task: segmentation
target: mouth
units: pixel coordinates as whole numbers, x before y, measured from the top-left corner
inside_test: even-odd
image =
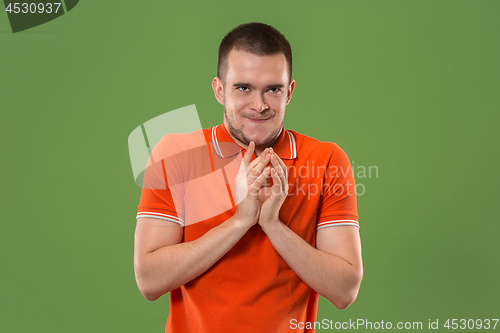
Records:
[[[263,123],[267,120],[269,119],[267,118],[262,119],[250,118],[246,118],[250,121],[256,123]]]
[[[270,119],[272,117],[261,118],[247,117],[245,118],[254,123],[263,123]]]

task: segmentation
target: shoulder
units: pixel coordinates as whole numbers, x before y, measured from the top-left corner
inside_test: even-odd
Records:
[[[298,159],[304,161],[306,160],[314,161],[320,165],[332,165],[344,167],[350,167],[350,162],[346,153],[337,143],[317,140],[311,137],[292,130],[286,130],[295,137]]]
[[[159,141],[152,150],[151,155],[155,161],[183,153],[183,157],[187,153],[191,153],[197,151],[206,150],[207,141],[206,140],[206,134],[208,130],[202,129],[189,133],[170,133],[163,135]]]
[[[291,134],[292,134],[296,143],[297,148],[297,152],[308,153],[327,154],[330,155],[336,150],[341,149],[336,143],[332,142],[321,141],[306,135],[297,132],[293,130],[286,130]]]
[[[200,147],[198,146],[206,145],[206,141],[205,139],[209,133],[209,129],[201,129],[196,131],[188,133],[168,133],[164,135],[154,147],[156,148],[159,147],[176,147],[182,150],[189,148]]]
[[[206,143],[205,138],[210,133],[210,129],[201,129],[196,131],[188,133],[168,133],[163,136],[157,144],[163,144],[170,143],[168,144],[188,145],[199,144],[203,143],[204,144]]]

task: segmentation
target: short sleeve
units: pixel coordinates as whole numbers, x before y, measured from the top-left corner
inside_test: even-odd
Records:
[[[180,150],[175,140],[171,136],[167,135],[163,137],[150,154],[144,174],[144,178],[141,196],[138,208],[137,218],[142,217],[147,217],[156,218],[177,223],[184,227],[183,211],[182,208],[182,167],[178,158]]]
[[[323,190],[322,196],[318,211],[317,225],[317,229],[333,226],[347,225],[359,227],[357,209],[356,187],[353,173],[348,156],[340,147],[334,144],[334,148],[324,175]]]

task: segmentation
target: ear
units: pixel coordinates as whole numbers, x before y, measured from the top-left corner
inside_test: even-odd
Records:
[[[224,88],[221,80],[217,77],[215,77],[212,82],[212,86],[214,93],[215,97],[220,104],[223,105],[224,105],[224,95],[223,97],[224,92]]]
[[[295,86],[295,80],[292,79],[288,87],[287,94],[287,106],[290,101],[292,96],[292,94],[293,93]]]

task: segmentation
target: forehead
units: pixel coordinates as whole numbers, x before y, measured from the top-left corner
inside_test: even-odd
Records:
[[[227,60],[227,69],[226,80],[229,82],[247,82],[257,84],[261,81],[263,84],[274,83],[279,83],[286,84],[288,80],[288,71],[286,59],[284,54],[275,54],[262,56],[240,50],[233,49],[229,54]]]

